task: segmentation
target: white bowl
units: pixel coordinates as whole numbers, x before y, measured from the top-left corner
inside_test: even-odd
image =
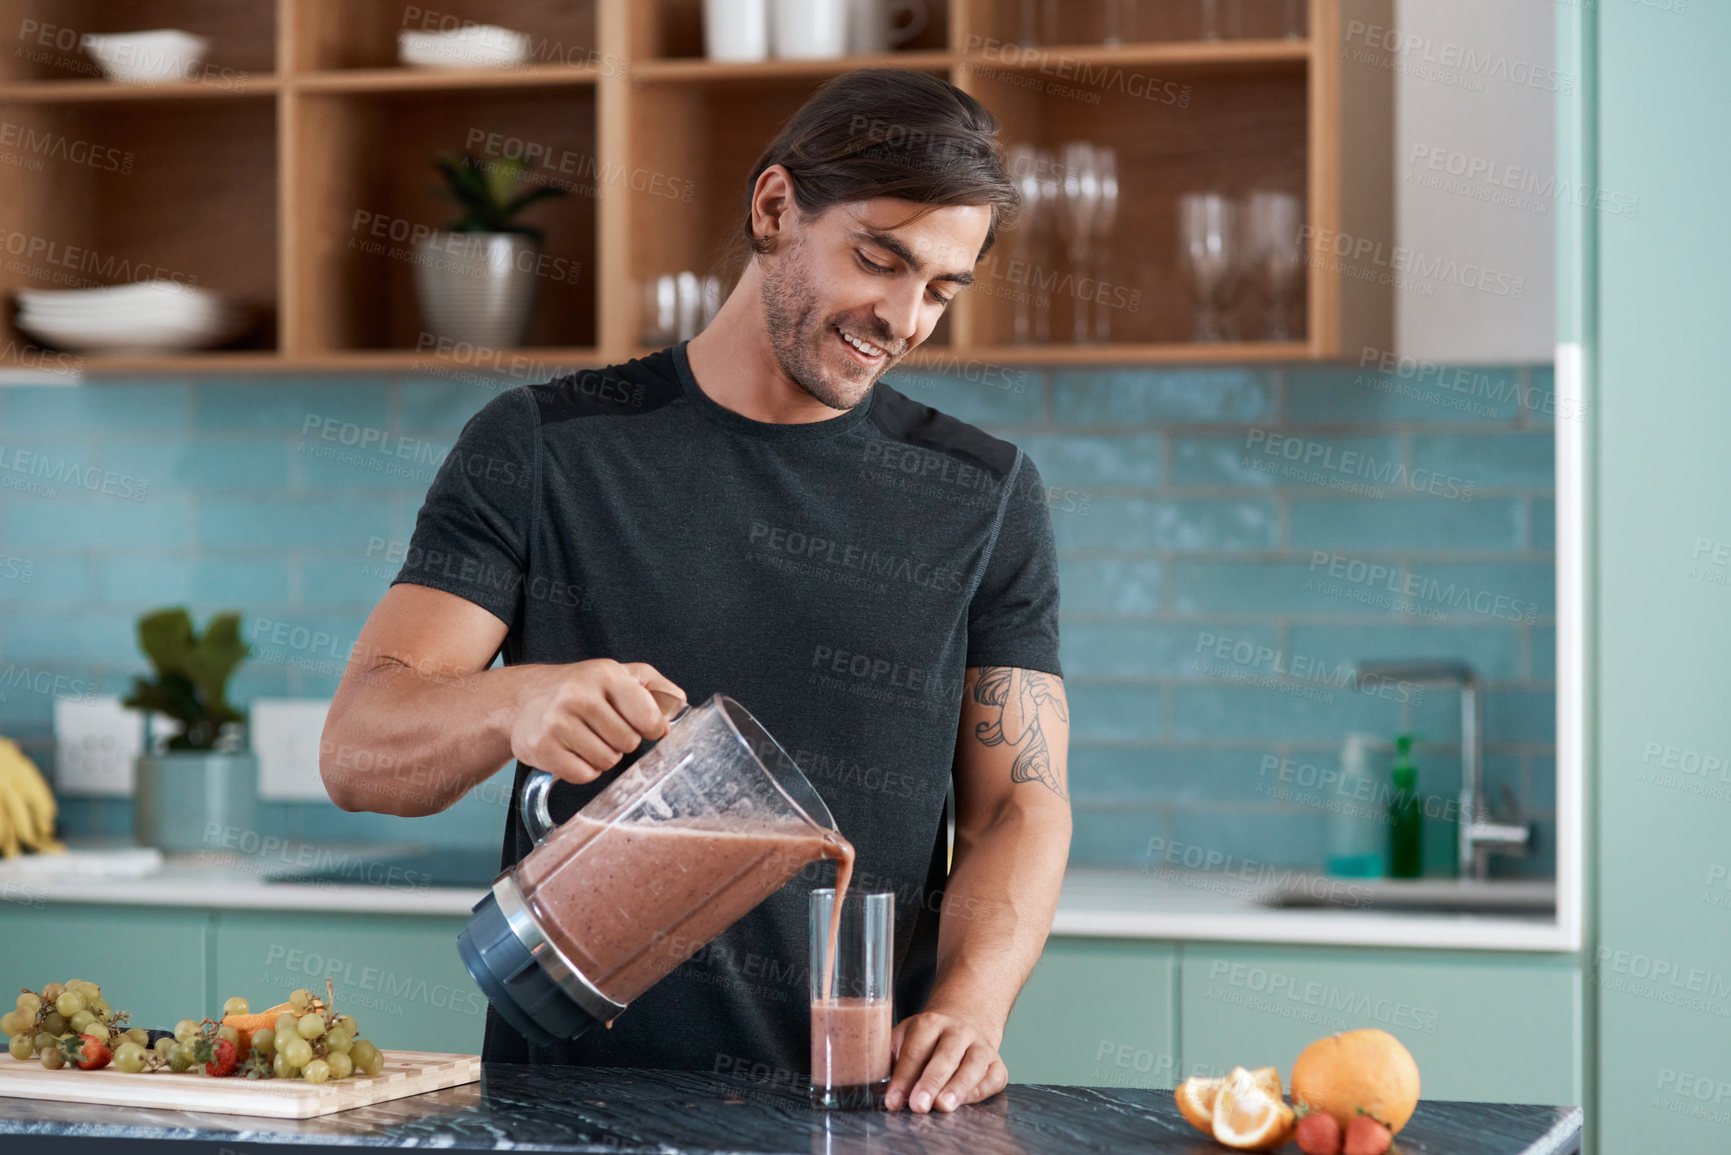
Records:
[[[160,29],[137,32],[108,34],[85,34],[81,39],[81,47],[97,63],[108,78],[121,83],[148,84],[184,79],[202,63],[210,43],[209,38],[174,29]]]
[[[167,352],[217,346],[237,338],[253,326],[256,317],[247,305],[206,289],[163,281],[154,281],[84,290],[51,291],[22,289],[16,293],[20,307],[15,320],[15,327],[45,344],[72,352]]]
[[[495,25],[469,25],[462,28],[448,31],[406,30],[399,32],[399,61],[406,65],[437,68],[503,68],[521,65],[529,59],[530,39],[528,35]]]

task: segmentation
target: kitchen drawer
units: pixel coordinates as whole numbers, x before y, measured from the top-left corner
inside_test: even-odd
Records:
[[[1519,956],[1387,950],[1185,944],[1181,964],[1181,1052],[1186,1068],[1222,1073],[1234,1066],[1276,1065],[1285,1079],[1297,1054],[1314,1039],[1337,1030],[1379,1027],[1398,1037],[1418,1061],[1424,1097],[1455,1100],[1561,1104],[1581,1103],[1581,979],[1573,956]]]
[[[98,983],[111,1007],[131,1012],[131,1026],[170,1028],[181,1018],[197,1019],[220,1012],[220,1000],[212,1004],[207,964],[208,916],[204,912],[173,908],[68,904],[36,908],[7,904],[0,921],[0,990],[15,993],[23,986],[38,991],[47,983],[79,978]]]
[[[363,1035],[382,1046],[400,1049],[479,1054],[484,1031],[486,1000],[461,964],[455,942],[466,918],[309,913],[221,912],[214,916],[214,978],[221,996],[242,995],[258,1008],[283,1001],[293,989],[305,987],[323,995],[327,976],[335,983],[337,1010],[352,1013],[360,1023]]]
[[[1167,944],[1052,937],[1020,995],[1008,1023],[1001,1052],[1015,1082],[1172,1088],[1176,1082],[1176,950]]]

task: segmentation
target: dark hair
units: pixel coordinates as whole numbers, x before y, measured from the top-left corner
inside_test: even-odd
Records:
[[[890,196],[929,206],[980,205],[992,208],[991,222],[979,257],[992,247],[999,228],[1011,223],[1020,201],[1017,186],[1006,173],[996,118],[976,99],[939,77],[911,70],[876,68],[851,71],[827,81],[793,116],[755,164],[746,184],[744,235],[751,252],[766,252],[768,247],[752,233],[751,198],[760,175],[773,165],[784,165],[791,177],[795,200],[802,212],[816,214],[838,204]]]

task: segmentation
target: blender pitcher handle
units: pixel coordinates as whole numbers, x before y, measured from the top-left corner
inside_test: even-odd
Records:
[[[557,779],[548,771],[535,769],[529,777],[520,797],[519,814],[521,821],[533,844],[539,846],[554,826],[550,811],[550,792]],[[650,691],[670,726],[691,709],[688,702],[658,691]]]

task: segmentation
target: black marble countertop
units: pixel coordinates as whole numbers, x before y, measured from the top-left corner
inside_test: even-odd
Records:
[[[992,1100],[948,1114],[814,1111],[806,1102],[804,1087],[728,1074],[487,1065],[480,1083],[307,1120],[284,1120],[0,1098],[0,1151],[65,1153],[167,1150],[237,1155],[306,1155],[323,1148],[392,1147],[675,1155],[901,1155],[1078,1155],[1089,1152],[1132,1152],[1156,1155],[1224,1155],[1228,1151],[1184,1123],[1168,1090],[1013,1085]],[[1413,1155],[1570,1155],[1580,1150],[1583,1115],[1580,1108],[1425,1101],[1396,1139],[1395,1151]]]

